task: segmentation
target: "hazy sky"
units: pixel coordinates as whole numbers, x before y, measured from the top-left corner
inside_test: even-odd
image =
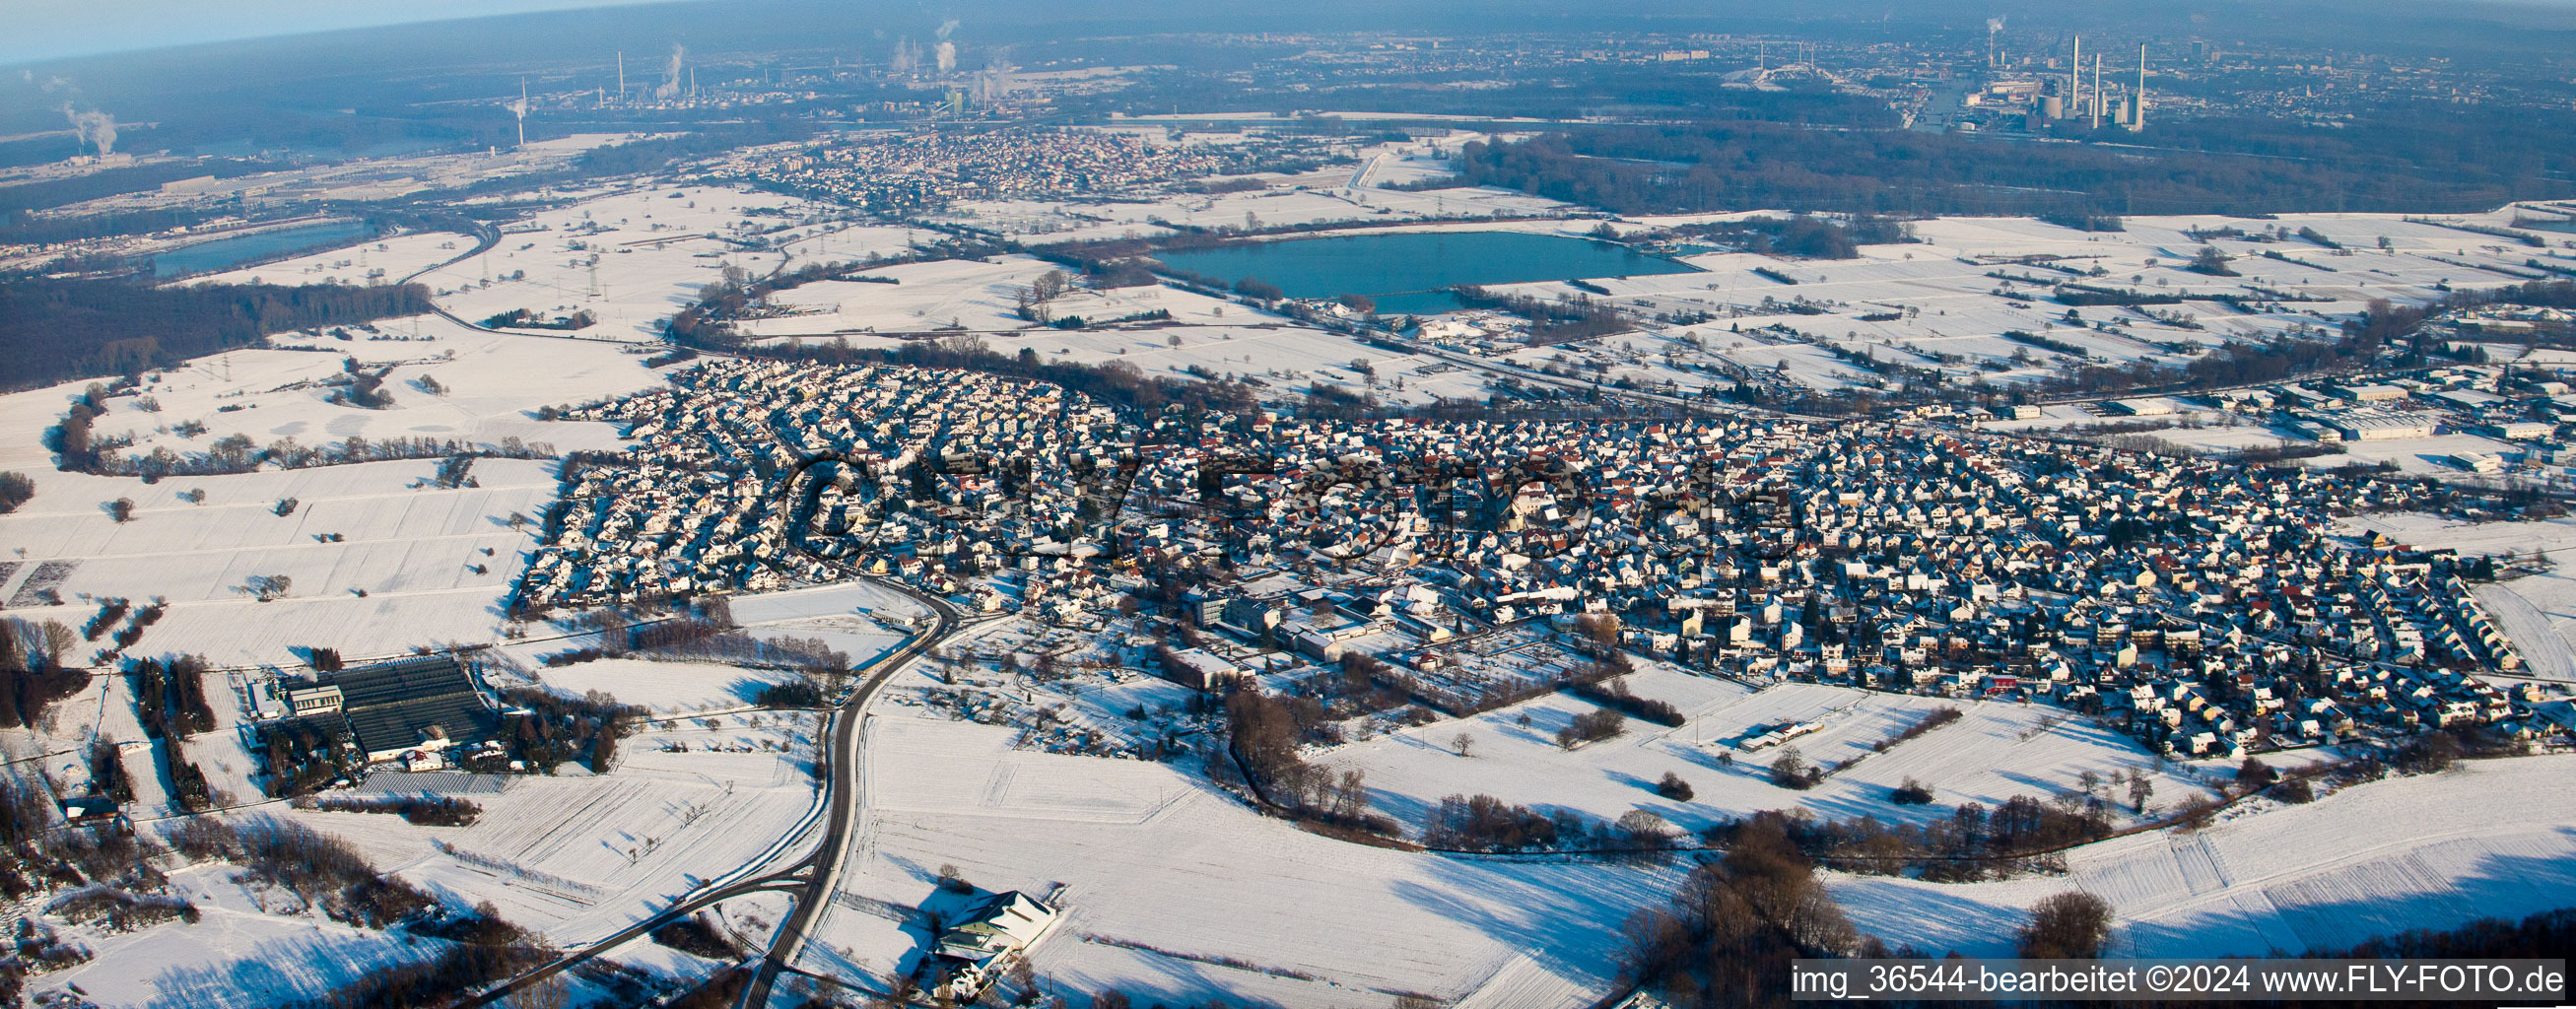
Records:
[[[607,6],[644,0],[26,0],[1,3],[0,65],[106,52],[326,30],[581,7]]]

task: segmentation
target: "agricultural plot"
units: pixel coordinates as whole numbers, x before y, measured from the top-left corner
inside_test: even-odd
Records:
[[[2454,774],[2392,779],[2355,786],[2306,805],[2276,807],[2227,820],[2196,835],[2162,831],[2106,841],[2068,853],[2068,875],[1974,884],[1936,884],[1886,877],[1839,877],[1829,884],[1861,929],[1928,950],[1990,956],[2010,955],[2011,934],[2031,905],[2048,894],[2078,888],[2109,900],[2121,921],[2112,946],[2122,956],[2179,957],[2335,948],[2411,928],[2448,929],[2480,916],[2512,919],[2576,902],[2576,841],[2565,828],[2576,810],[2558,782],[2576,758],[2560,755],[2473,762]]]
[[[383,237],[332,250],[191,279],[189,284],[308,284],[335,283],[355,285],[394,283],[471,250],[476,242],[469,236],[446,232],[418,232]]]
[[[222,665],[249,661],[294,662],[289,645],[334,646],[353,656],[388,654],[409,644],[468,638],[487,641],[528,533],[511,527],[510,515],[540,516],[554,493],[553,476],[540,461],[482,460],[475,468],[484,486],[436,489],[434,461],[384,462],[165,481],[149,487],[122,480],[120,491],[136,501],[131,522],[118,523],[93,502],[45,496],[0,521],[0,533],[58,559],[79,561],[55,589],[66,605],[25,610],[16,615],[80,623],[92,609],[81,597],[169,598],[171,609],[140,644],[151,652],[198,652]],[[288,577],[291,586],[262,602],[259,578]],[[208,493],[203,505],[176,496],[200,483]],[[287,498],[298,502],[290,515],[276,513]]]
[[[1416,829],[1444,795],[1481,793],[1538,809],[1565,808],[1607,821],[1642,807],[1690,830],[1765,809],[1803,808],[1825,817],[1871,815],[1887,821],[1945,815],[1949,806],[1972,801],[1994,806],[2018,794],[2045,797],[2077,789],[2086,771],[2107,779],[2112,772],[2154,765],[2152,758],[2116,732],[2064,718],[2057,709],[1996,702],[1959,702],[1814,684],[1786,684],[1756,691],[1733,683],[1668,671],[1633,674],[1628,682],[1635,695],[1675,704],[1689,720],[1676,729],[1630,717],[1622,735],[1564,749],[1555,733],[1597,705],[1561,692],[1458,721],[1445,721],[1326,751],[1319,759],[1335,768],[1365,771],[1375,808]],[[1736,744],[1769,728],[1797,723],[1817,726],[1788,740],[1811,765],[1851,765],[1808,791],[1774,786],[1767,770],[1782,754],[1779,746],[1747,750]],[[1968,717],[1878,754],[1872,748],[1943,705],[1959,707]],[[1894,806],[1887,796],[1909,776],[1934,786],[1938,807]],[[2160,772],[2155,778],[2159,803],[2200,791],[2188,776]],[[1663,798],[1654,789],[1667,772],[1678,774],[1695,792],[1687,802]],[[1467,757],[1457,755],[1455,736],[1472,736]]]
[[[442,308],[475,323],[502,312],[526,308],[544,319],[587,310],[598,322],[577,334],[590,339],[649,340],[660,336],[660,324],[733,265],[757,277],[779,266],[788,255],[770,248],[777,239],[829,245],[832,239],[799,228],[839,211],[792,198],[714,186],[677,186],[606,192],[564,209],[545,212],[513,228],[492,251],[422,275]],[[859,235],[823,258],[863,259],[866,252],[891,249],[885,235]]]
[[[869,816],[862,847],[811,956],[817,963],[869,965],[875,974],[908,961],[922,936],[896,926],[896,915],[931,893],[936,868],[949,863],[983,890],[1017,889],[1043,894],[1063,883],[1069,917],[1033,955],[1038,975],[1078,991],[1117,987],[1162,1001],[1206,995],[1310,1005],[1357,997],[1373,1004],[1404,991],[1457,999],[1493,984],[1595,990],[1605,982],[1617,920],[1669,890],[1669,873],[1620,867],[1465,862],[1334,842],[1255,815],[1167,766],[1003,751],[1004,730],[966,725],[880,720],[869,741]],[[1012,768],[996,786],[996,765]]]

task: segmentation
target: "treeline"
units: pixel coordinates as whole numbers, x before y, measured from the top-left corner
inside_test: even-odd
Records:
[[[182,209],[133,210],[73,216],[40,216],[22,209],[0,213],[0,244],[51,244],[97,238],[151,233],[197,225],[221,215],[214,211]]]
[[[42,725],[46,710],[54,703],[75,695],[90,686],[88,673],[65,665],[61,657],[79,638],[71,627],[56,620],[39,624],[12,618],[0,627],[0,728]]]
[[[25,212],[130,193],[153,190],[169,182],[202,177],[231,178],[277,170],[290,166],[243,160],[202,160],[169,162],[110,169],[69,177],[0,187],[0,217],[17,223]]]
[[[2018,795],[1991,809],[1973,801],[1955,807],[1950,816],[1921,823],[1886,823],[1868,815],[1842,820],[1820,820],[1806,814],[1768,811],[1705,832],[1710,842],[1730,846],[1748,830],[1777,831],[1805,855],[1838,869],[1869,874],[1908,875],[1937,882],[1961,882],[2000,877],[2025,866],[2053,864],[2051,852],[2108,837],[2113,829],[2113,806],[2101,796],[2066,795],[2050,800]]]
[[[1208,763],[1212,770],[1232,766],[1258,801],[1288,815],[1332,826],[1387,837],[1399,836],[1402,830],[1390,818],[1368,812],[1368,794],[1364,786],[1364,772],[1353,768],[1335,776],[1329,769],[1306,763],[1297,751],[1312,724],[1319,719],[1319,705],[1311,698],[1282,698],[1253,689],[1243,689],[1225,699],[1225,755]],[[1297,709],[1301,703],[1318,709],[1301,713]]]
[[[1857,258],[1859,245],[1913,242],[1910,225],[1873,214],[1862,213],[1843,224],[1803,215],[1785,218],[1758,217],[1742,220],[1677,226],[1671,230],[1680,236],[1725,241],[1752,253],[1827,259]]]
[[[1576,680],[1566,688],[1578,697],[1648,721],[1667,726],[1684,725],[1685,717],[1677,707],[1668,702],[1638,696],[1632,693],[1623,677],[1615,676],[1599,681]]]
[[[1530,295],[1491,291],[1474,285],[1457,285],[1451,289],[1454,295],[1469,307],[1497,309],[1528,319],[1531,323],[1525,342],[1532,347],[1593,338],[1628,331],[1631,327],[1610,303],[1593,301],[1583,296],[1553,301]]]
[[[2572,118],[2561,112],[2526,119],[2492,115],[2467,117],[2447,106],[2392,108],[2380,121],[2327,130],[2279,120],[2197,120],[2158,127],[2157,155],[2078,144],[2014,144],[1955,134],[1894,130],[1810,130],[1787,124],[1735,122],[1633,127],[1551,134],[1515,143],[1469,143],[1458,158],[1459,184],[1500,186],[1629,214],[1785,207],[1793,210],[1898,213],[2142,214],[2483,209],[2516,199],[2563,195],[2576,158],[2560,141]]]
[[[1574,810],[1559,807],[1547,813],[1482,794],[1470,796],[1453,794],[1443,798],[1429,813],[1422,835],[1424,846],[1438,850],[1498,853],[1611,851],[1638,855],[1645,859],[1668,859],[1676,841],[1668,822],[1650,811],[1633,810],[1616,824],[1594,820]]]
[[[122,453],[129,443],[123,436],[101,436],[94,431],[111,398],[102,386],[94,384],[45,435],[45,445],[56,453],[60,470],[106,476],[131,476],[151,483],[167,477],[249,473],[268,465],[289,469],[370,462],[437,458],[451,460],[476,458],[537,459],[554,457],[553,444],[524,442],[512,435],[490,445],[424,436],[403,436],[373,439],[353,435],[337,443],[305,445],[288,436],[261,447],[247,434],[237,433],[214,440],[204,451],[182,454],[163,444],[143,455],[131,456]],[[202,425],[184,421],[180,427],[202,431]]]
[[[189,819],[169,835],[170,845],[194,860],[224,859],[243,865],[254,879],[277,885],[301,897],[334,920],[361,927],[381,929],[436,907],[432,897],[393,876],[379,873],[349,844],[291,821],[262,816],[237,822],[202,817]]]
[[[203,677],[208,665],[201,657],[190,655],[171,659],[167,664],[155,659],[138,659],[131,665],[137,708],[144,730],[150,738],[175,740],[215,729],[215,716],[204,695]]]
[[[662,170],[678,161],[714,155],[742,147],[802,140],[812,136],[812,128],[800,119],[754,119],[744,122],[713,125],[693,132],[588,149],[574,161],[574,172],[584,176],[621,175]],[[508,189],[523,192],[531,188],[521,180]]]
[[[417,284],[389,286],[229,284],[159,287],[110,281],[18,277],[0,279],[0,357],[13,363],[0,387],[20,390],[85,376],[133,374],[225,349],[255,345],[275,333],[426,313],[432,308],[427,287]]]
[[[476,803],[455,797],[421,795],[364,799],[349,797],[330,797],[310,802],[309,807],[320,811],[394,814],[415,825],[434,826],[467,826],[475,823],[483,809]],[[299,800],[300,809],[308,804]]]

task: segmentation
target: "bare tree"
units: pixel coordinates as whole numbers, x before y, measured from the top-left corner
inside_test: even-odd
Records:
[[[571,1002],[570,984],[560,971],[528,982],[512,994],[506,1002],[513,1009],[567,1009]]]
[[[1450,741],[1452,748],[1461,758],[1470,756],[1475,739],[1472,733],[1462,731],[1456,734]]]
[[[2016,933],[2019,956],[2030,959],[2098,959],[2109,942],[2113,918],[2111,905],[2100,897],[2080,891],[2067,891],[2047,897],[2033,907],[2031,920]]]
[[[63,654],[79,640],[77,632],[69,625],[57,620],[47,620],[40,627],[42,647],[50,663],[59,665]]]

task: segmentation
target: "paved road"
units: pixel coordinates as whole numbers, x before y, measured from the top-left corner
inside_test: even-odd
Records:
[[[795,961],[828,906],[837,885],[860,804],[861,730],[865,721],[864,708],[890,676],[955,632],[961,619],[956,609],[945,601],[893,582],[878,580],[878,585],[898,591],[932,611],[934,627],[875,664],[864,681],[845,703],[834,732],[829,753],[828,820],[822,844],[806,863],[802,891],[796,895],[794,909],[761,959],[740,1005],[746,1009],[764,1009],[780,970]]]
[[[828,749],[818,756],[829,771],[824,835],[816,851],[784,868],[695,893],[629,927],[462,1001],[462,1008],[489,1005],[661,927],[728,900],[763,891],[788,892],[794,897],[794,910],[763,956],[743,1004],[750,1007],[765,1006],[779,971],[796,958],[836,886],[859,804],[860,760],[859,736],[867,703],[891,676],[953,633],[961,620],[956,609],[945,601],[892,582],[874,581],[925,605],[934,616],[934,627],[869,665],[860,686],[840,708],[829,731]]]

